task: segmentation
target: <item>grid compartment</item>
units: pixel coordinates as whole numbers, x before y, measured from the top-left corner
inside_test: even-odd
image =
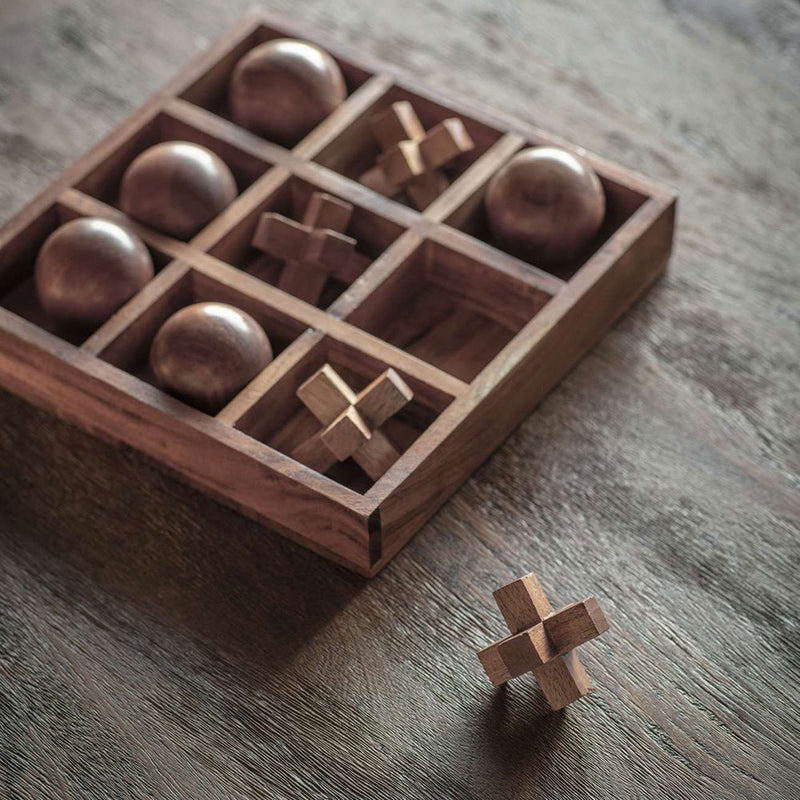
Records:
[[[228,102],[228,93],[231,76],[239,60],[256,46],[271,40],[281,38],[294,38],[291,34],[270,26],[260,25],[245,38],[238,42],[222,58],[194,82],[179,97],[228,120],[232,119]],[[370,78],[372,73],[347,60],[339,57],[327,47],[323,47],[336,61],[343,75],[349,96],[360,87]],[[303,41],[314,41],[305,37]]]
[[[296,396],[298,387],[326,363],[330,364],[355,392],[360,391],[391,365],[330,337],[324,337],[288,369],[235,423],[236,428],[289,456],[296,447],[318,432],[322,426]],[[414,399],[380,428],[401,454],[423,433],[452,400],[451,396],[429,386],[398,370],[414,392]],[[359,493],[365,492],[374,484],[352,458],[334,465],[325,475]]]
[[[263,159],[242,150],[231,143],[192,126],[168,113],[162,112],[136,130],[117,148],[77,184],[76,188],[118,209],[119,192],[123,174],[132,161],[145,150],[158,143],[179,140],[201,145],[216,153],[228,166],[233,174],[240,194],[267,171],[272,165]]]
[[[183,275],[172,283],[139,314],[112,340],[98,353],[102,359],[152,385],[157,385],[149,363],[150,346],[158,330],[168,317],[187,305],[200,302],[220,302],[229,304],[251,315],[265,330],[272,346],[275,359],[306,329],[305,325],[283,312],[217,281],[207,275],[192,269],[187,269]]]
[[[441,170],[453,181],[465,172],[467,168],[488,151],[502,136],[503,132],[486,124],[411,91],[395,84],[337,137],[316,155],[315,161],[356,181],[365,172],[375,166],[381,151],[372,133],[370,123],[373,116],[398,101],[410,101],[426,132],[445,119],[456,116],[462,120],[474,143],[474,149],[461,155]],[[394,198],[408,205],[407,199],[403,193]]]
[[[307,204],[313,192],[324,190],[311,183],[296,176],[291,176],[278,187],[261,203],[244,217],[215,244],[209,248],[209,254],[276,286],[285,262],[264,253],[250,244],[262,212],[274,212],[301,222]],[[401,226],[356,203],[351,203],[354,209],[346,234],[357,240],[356,250],[371,261],[376,259],[404,232]],[[324,309],[331,305],[357,276],[330,275],[327,281],[317,306]]]
[[[77,345],[87,339],[94,331],[78,330],[58,325],[47,315],[39,302],[35,287],[34,270],[38,253],[48,236],[64,224],[74,219],[85,216],[58,202],[46,210],[32,223],[25,241],[20,240],[20,248],[7,247],[0,255],[0,306],[7,309],[43,329]],[[157,274],[169,261],[171,257],[145,242]],[[124,217],[119,220],[124,224]]]
[[[584,250],[574,258],[555,269],[546,270],[565,280],[571,277],[635,212],[648,198],[645,194],[606,175],[600,169],[598,173],[606,198],[606,214],[601,228]],[[488,224],[484,201],[487,188],[492,176],[488,177],[461,203],[444,219],[445,223],[527,262],[538,268],[544,268],[525,258],[524,254],[516,253],[499,247],[493,240]],[[524,147],[544,145],[550,143],[530,141]],[[494,174],[512,157],[498,165]]]
[[[533,284],[496,269],[435,241],[426,240],[370,295],[348,316],[348,321],[464,381],[471,381],[548,301],[551,296]]]

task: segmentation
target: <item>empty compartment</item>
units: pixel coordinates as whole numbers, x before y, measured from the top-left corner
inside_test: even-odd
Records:
[[[237,44],[187,89],[180,95],[182,99],[204,108],[231,121],[231,114],[228,100],[230,80],[238,61],[255,47],[273,39],[294,37],[275,28],[261,25],[251,34]],[[371,77],[371,73],[340,57],[326,47],[319,45],[333,57],[340,69],[345,81],[348,97]],[[312,40],[303,40],[315,44]]]
[[[65,223],[82,216],[67,206],[56,203],[38,217],[0,252],[0,305],[37,326],[78,346],[92,334],[94,330],[80,329],[58,324],[48,316],[40,304],[36,290],[34,274],[38,253],[48,236]],[[155,273],[159,272],[170,260],[168,256],[145,242],[153,262]],[[115,221],[125,223],[125,218],[120,215],[121,219]]]
[[[396,101],[406,101],[410,102],[424,129],[429,131],[445,119],[456,117],[462,121],[475,145],[473,149],[460,155],[441,169],[450,181],[454,180],[487,151],[503,135],[501,131],[422,96],[395,85],[390,89],[338,137],[322,150],[314,160],[356,181],[366,172],[375,166],[382,151],[372,131],[371,122],[373,117]],[[404,192],[394,198],[410,206],[410,204]]]
[[[222,159],[230,169],[235,179],[240,194],[272,166],[262,159],[240,150],[226,141],[210,135],[166,113],[161,113],[135,131],[111,154],[79,183],[76,188],[99,199],[107,204],[118,207],[120,187],[123,175],[130,164],[138,155],[153,145],[171,141],[186,141],[206,147]]]
[[[237,429],[290,456],[325,428],[297,396],[297,390],[305,381],[326,364],[330,365],[354,393],[359,393],[391,366],[331,337],[325,337],[287,370],[247,411],[234,425]],[[453,397],[418,381],[398,371],[413,393],[412,400],[378,428],[399,454],[405,452],[451,402]],[[353,458],[342,461],[335,461],[324,474],[349,488],[364,493],[375,483]]]
[[[205,274],[194,270],[189,270],[149,305],[112,341],[98,354],[100,358],[152,385],[158,385],[150,365],[149,358],[152,342],[161,326],[169,317],[183,307],[199,302],[218,302],[227,304],[247,313],[259,323],[267,335],[275,358],[306,329],[304,325],[288,315]]]
[[[549,300],[551,296],[525,278],[480,262],[431,240],[427,240],[355,309],[347,321],[368,331],[464,381],[471,381]]]
[[[353,210],[348,226],[340,232],[356,240],[355,253],[340,267],[328,273],[318,298],[313,300],[314,294],[304,296],[282,277],[288,261],[268,254],[252,245],[253,237],[263,213],[272,212],[301,223],[313,193],[323,191],[312,184],[295,176],[291,176],[257,207],[208,250],[210,254],[271,284],[281,287],[305,300],[314,302],[319,308],[326,308],[377,258],[402,234],[403,228],[360,205],[351,203]],[[302,268],[311,272],[320,272],[315,266],[294,264],[289,269]]]
[[[598,173],[606,197],[606,210],[603,223],[597,234],[580,254],[554,269],[546,270],[564,279],[569,279],[619,228],[648,198],[642,193]],[[488,223],[484,200],[490,178],[477,189],[444,220],[445,223],[489,244],[503,250],[541,269],[546,268],[530,260],[523,254],[510,251],[500,247],[493,239]],[[528,142],[527,147],[542,145],[547,143]]]

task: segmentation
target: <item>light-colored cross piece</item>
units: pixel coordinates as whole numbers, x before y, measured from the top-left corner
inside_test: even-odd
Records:
[[[554,612],[536,576],[531,573],[494,591],[494,598],[511,632],[510,636],[480,651],[478,656],[489,678],[496,687],[529,671],[533,673],[552,709],[560,709],[587,694],[593,686],[573,649],[608,630],[608,624],[596,598],[590,597]]]
[[[449,180],[441,169],[460,155],[473,149],[474,143],[461,120],[457,118],[447,118],[426,133],[411,104],[407,101],[397,101],[370,120],[372,131],[382,150],[376,166],[361,175],[359,181],[380,194],[392,197],[404,191],[418,210],[423,210],[449,186]]]
[[[297,389],[296,395],[323,426],[319,432],[296,448],[291,454],[293,458],[323,474],[335,463],[352,457],[374,482],[378,480],[397,460],[400,454],[379,428],[413,399],[413,392],[395,371],[389,368],[360,392],[355,393],[329,364],[325,364]]]
[[[329,274],[348,285],[357,279],[369,264],[369,258],[356,250],[356,240],[345,234],[353,212],[351,204],[322,192],[314,192],[310,197],[301,223],[274,212],[266,212],[261,215],[251,242],[252,246],[274,257],[285,261],[277,284],[279,288],[312,304],[318,302]]]

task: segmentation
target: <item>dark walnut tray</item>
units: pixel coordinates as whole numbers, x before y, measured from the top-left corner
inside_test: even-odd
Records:
[[[99,436],[136,447],[197,488],[305,546],[364,575],[374,576],[666,268],[672,245],[676,197],[670,191],[532,127],[416,85],[393,69],[351,56],[315,32],[259,15],[245,19],[131,116],[0,230],[0,385]],[[122,217],[115,205],[121,174],[136,155],[155,142],[172,139],[192,140],[217,152],[231,168],[241,191],[237,200],[187,244],[127,221],[150,248],[158,272],[153,280],[86,340],[69,341],[54,333],[33,291],[33,269],[39,246],[59,224],[80,216]],[[606,221],[587,253],[555,276],[490,245],[482,201],[489,178],[521,148],[550,143],[580,153],[598,172],[607,197]],[[278,354],[273,362],[216,416],[208,416],[157,389],[147,368],[148,346],[161,323],[179,307],[200,300],[226,301],[252,314],[264,326]],[[338,60],[348,85],[349,99],[292,150],[287,150],[231,123],[226,108],[226,86],[237,60],[255,44],[283,35],[318,42]],[[388,367],[394,368],[413,390],[415,399],[383,428],[402,456],[376,483],[348,461],[322,475],[287,456],[314,428],[314,420],[295,395],[297,387],[327,361],[358,391]],[[372,262],[350,286],[332,280],[319,309],[277,289],[258,266],[250,241],[261,211],[272,210],[297,218],[315,189],[340,197],[356,207],[349,232]],[[410,100],[427,130],[451,115],[461,117],[476,146],[456,163],[451,186],[423,212],[376,194],[355,180],[377,157],[368,122],[374,112],[402,99]]]

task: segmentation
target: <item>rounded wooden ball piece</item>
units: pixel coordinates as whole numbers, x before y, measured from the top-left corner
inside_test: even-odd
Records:
[[[231,79],[229,97],[231,112],[235,122],[276,142],[289,147],[293,146],[330,114],[346,99],[347,93],[345,82],[338,64],[328,53],[313,44],[293,39],[278,39],[261,44],[250,51],[238,62]]]
[[[119,202],[122,210],[131,217],[142,223],[179,239],[189,239],[226,208],[237,196],[236,182],[230,170],[223,160],[209,149],[193,143],[181,141],[171,141],[154,145],[136,157],[126,170],[122,179]]]
[[[272,349],[268,337],[259,323],[246,313],[230,305],[214,302],[202,302],[182,308],[165,321],[153,341],[150,353],[150,364],[158,383],[165,389],[204,411],[216,413],[272,360]]]
[[[582,158],[559,148],[549,147],[533,147],[520,152],[493,177],[487,189],[485,204],[489,226],[493,237],[499,245],[546,268],[556,267],[579,255],[596,235],[603,221],[606,204],[603,187],[593,168]]]
[[[73,220],[62,225],[48,237],[38,253],[34,273],[37,296],[42,307],[51,319],[61,326],[84,330],[96,329],[147,283],[155,274],[149,250],[139,238],[118,224],[101,218],[87,217]]]

